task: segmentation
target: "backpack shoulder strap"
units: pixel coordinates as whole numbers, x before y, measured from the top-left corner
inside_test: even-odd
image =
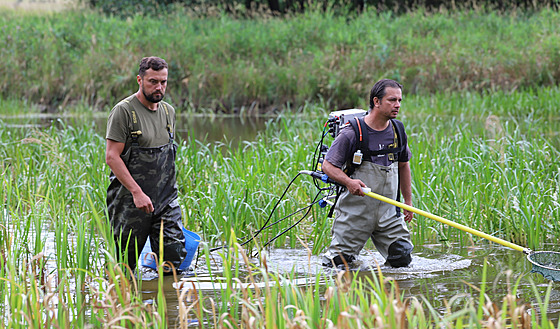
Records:
[[[349,121],[355,133],[356,137],[357,149],[363,152],[367,150],[367,130],[365,122],[362,116],[361,118],[360,118],[356,117],[352,120]]]
[[[362,153],[367,152],[368,147],[367,140],[367,132],[365,122],[362,118],[355,117],[354,120],[349,120],[349,122],[355,132],[355,136],[357,145],[357,150],[360,150]],[[351,157],[347,159],[346,164],[344,171],[348,176],[352,175],[353,173],[359,165],[354,164],[352,160],[353,156],[349,156]]]
[[[396,128],[396,132],[398,140],[398,153],[402,152],[407,144],[407,137],[405,131],[404,124],[399,120],[395,119],[391,119],[392,122],[394,127]]]

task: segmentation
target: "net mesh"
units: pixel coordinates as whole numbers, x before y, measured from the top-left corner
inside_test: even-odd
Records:
[[[547,279],[555,281],[560,281],[560,252],[542,251],[540,252],[533,252],[527,256],[528,260],[533,264],[532,272],[541,274]]]

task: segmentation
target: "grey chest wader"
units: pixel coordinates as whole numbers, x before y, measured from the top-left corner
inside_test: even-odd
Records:
[[[374,199],[352,195],[347,189],[340,196],[335,209],[335,218],[332,229],[333,240],[324,256],[328,259],[332,259],[338,255],[357,256],[365,245],[367,240],[371,238],[376,248],[386,260],[389,254],[389,246],[399,239],[410,243],[410,235],[403,216],[398,214],[394,206]],[[393,163],[389,168],[368,162],[364,162],[353,174],[353,178],[360,179],[374,192],[392,199],[396,198],[398,183],[398,162]]]
[[[160,227],[163,222],[164,246],[164,260],[170,261],[177,269],[186,255],[184,236],[181,225],[181,212],[177,199],[178,194],[176,181],[175,162],[177,147],[173,142],[173,133],[168,121],[169,143],[159,147],[140,147],[138,141],[141,131],[137,129],[136,114],[131,109],[133,116],[132,146],[121,157],[133,178],[151,200],[154,207],[154,213],[148,214],[135,207],[132,195],[111,172],[107,195],[107,205],[109,218],[113,229],[118,251],[122,253],[127,250],[128,263],[131,268],[135,268],[137,258],[149,236],[153,253],[159,254],[159,239]]]

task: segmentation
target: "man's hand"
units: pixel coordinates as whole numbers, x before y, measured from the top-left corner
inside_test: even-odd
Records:
[[[405,216],[405,221],[407,222],[411,222],[413,218],[414,214],[414,213],[408,210],[403,210],[403,212]]]
[[[332,179],[340,184],[345,186],[351,194],[359,196],[365,196],[361,188],[367,186],[360,180],[351,178],[347,175],[339,168],[333,165],[325,159],[322,166],[323,172],[329,176]]]
[[[139,209],[143,211],[148,214],[152,213],[154,210],[154,208],[150,198],[144,193],[141,191],[138,193],[133,194],[133,198],[135,206]]]
[[[360,196],[364,196],[365,195],[362,190],[362,187],[366,187],[366,186],[361,180],[355,179],[351,179],[347,184],[346,186],[350,193],[354,195]]]
[[[403,213],[405,216],[405,221],[407,222],[411,222],[413,218],[414,214],[413,212],[405,209],[403,209]],[[412,207],[412,201],[410,200],[405,200],[405,202],[404,203],[409,206]]]

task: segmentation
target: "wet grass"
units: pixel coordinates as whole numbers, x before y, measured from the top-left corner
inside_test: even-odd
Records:
[[[195,320],[199,323],[207,323],[216,328],[352,328],[432,328],[436,327],[455,328],[498,328],[502,327],[523,328],[555,328],[554,322],[548,320],[545,314],[552,289],[550,284],[543,294],[532,281],[533,292],[537,297],[533,306],[523,303],[516,295],[521,279],[508,274],[501,300],[492,302],[488,295],[492,289],[486,282],[486,265],[483,269],[483,285],[478,287],[466,282],[462,282],[468,292],[443,301],[445,305],[443,312],[436,310],[425,296],[404,297],[397,281],[383,275],[381,271],[373,269],[369,275],[355,272],[343,271],[328,274],[320,273],[302,279],[293,274],[282,274],[269,271],[266,258],[262,258],[256,263],[250,261],[238,244],[219,253],[225,271],[218,273],[209,273],[210,282],[224,282],[224,288],[214,290],[214,294],[195,290],[189,279],[185,279],[178,285],[183,287],[182,294],[179,299],[180,319],[181,323]],[[232,273],[228,268],[243,269]],[[204,248],[208,259],[210,259],[208,248]]]
[[[139,292],[142,283],[135,282],[115,257],[104,210],[108,171],[104,163],[104,139],[87,126],[54,125],[44,130],[12,128],[0,122],[0,159],[2,211],[0,225],[0,293],[3,324],[12,328],[51,326],[55,327],[112,326],[135,327],[164,327],[168,325],[162,285],[153,305],[145,305]],[[558,243],[560,231],[558,224],[559,143],[552,109],[556,101],[553,97],[533,110],[525,107],[535,95],[500,95],[490,100],[473,97],[469,103],[456,99],[411,99],[401,117],[406,122],[413,155],[412,163],[415,206],[512,242],[535,249]],[[210,274],[225,277],[228,282],[259,280],[282,282],[291,275],[267,272],[265,259],[260,258],[257,268],[238,256],[237,243],[245,241],[263,226],[283,191],[300,170],[309,169],[316,142],[320,136],[326,116],[324,108],[309,107],[304,117],[280,117],[269,121],[267,128],[255,140],[242,143],[202,143],[187,137],[179,141],[178,177],[185,227],[202,235],[204,250],[223,245],[229,246],[212,255],[223,257],[224,272]],[[534,327],[553,328],[546,318],[547,296],[534,289],[538,312],[527,312],[528,305],[514,298],[519,278],[513,279],[503,300],[491,301],[484,296],[485,287],[475,287],[482,293],[450,301],[445,313],[435,309],[427,299],[402,297],[396,282],[375,273],[369,282],[357,280],[350,272],[337,276],[312,275],[307,288],[279,285],[257,291],[229,287],[212,301],[202,294],[191,294],[180,307],[185,327],[188,319],[199,318],[201,327],[260,327],[274,323],[280,328],[297,326],[326,327],[332,324],[342,328],[381,326],[397,327],[482,326],[529,323]],[[299,239],[315,253],[320,252],[329,240],[330,221],[326,217],[327,210],[314,206],[311,214],[292,230],[274,241],[273,246],[301,247]],[[418,216],[411,226],[415,244],[443,241],[484,246],[486,242]],[[271,218],[272,223],[308,204],[317,191],[308,176],[297,178]],[[243,249],[250,254],[295,222],[293,216],[265,230]],[[519,104],[520,111],[507,111],[501,104]],[[440,103],[455,108],[446,111]],[[188,293],[184,292],[180,300],[185,301]],[[547,114],[537,116],[537,109]]]
[[[558,242],[558,236],[554,233],[558,228],[555,220],[558,216],[558,137],[554,134],[546,135],[548,120],[534,117],[530,115],[502,119],[490,114],[481,123],[486,128],[478,135],[466,120],[442,117],[428,119],[422,122],[416,122],[409,129],[414,130],[418,127],[418,135],[429,136],[426,141],[412,145],[419,158],[413,162],[414,193],[417,206],[463,224],[526,247],[537,248],[548,239]],[[443,121],[453,127],[449,130],[434,128],[434,119]],[[434,223],[418,221],[419,231],[426,232]],[[452,235],[454,229],[443,227],[441,237]]]
[[[154,49],[170,63],[169,98],[179,107],[195,112],[204,110],[221,113],[234,113],[244,110],[258,112],[280,110],[285,103],[297,109],[309,102],[321,102],[342,107],[362,103],[374,81],[383,78],[393,78],[404,84],[408,92],[423,95],[441,92],[462,91],[472,92],[530,90],[557,85],[560,78],[559,36],[557,27],[560,19],[558,11],[544,8],[529,12],[514,8],[503,12],[479,8],[431,12],[420,9],[397,15],[387,12],[378,13],[372,8],[359,15],[338,15],[331,11],[309,10],[304,14],[280,18],[264,14],[251,19],[236,18],[231,15],[219,14],[201,17],[191,10],[178,8],[158,18],[136,16],[124,20],[83,9],[41,14],[1,9],[0,22],[5,41],[0,53],[5,63],[0,69],[0,75],[11,77],[0,83],[1,98],[27,99],[30,103],[39,103],[52,110],[63,110],[67,105],[81,102],[97,108],[108,106],[125,97],[136,87],[136,72],[139,59]]]

